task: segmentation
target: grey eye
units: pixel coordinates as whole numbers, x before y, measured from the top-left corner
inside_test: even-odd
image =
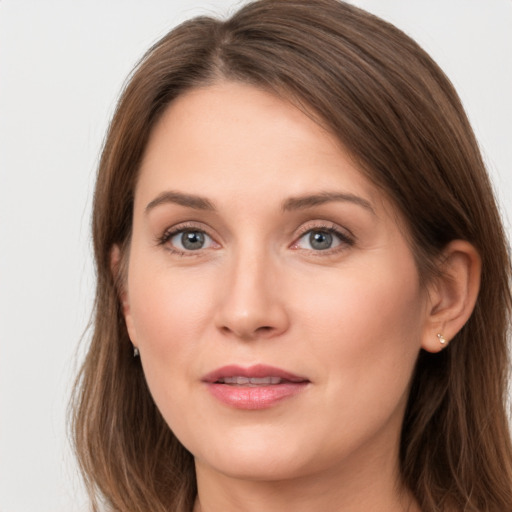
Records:
[[[333,236],[331,233],[324,231],[311,231],[309,234],[309,244],[312,249],[317,250],[326,250],[331,248],[333,244]]]
[[[188,251],[196,251],[212,245],[213,241],[207,234],[202,231],[196,230],[184,230],[175,234],[170,240],[171,245],[181,250]]]
[[[193,232],[188,231],[181,234],[181,242],[184,248],[188,250],[195,250],[200,249],[204,246],[205,238],[203,233],[195,231]]]

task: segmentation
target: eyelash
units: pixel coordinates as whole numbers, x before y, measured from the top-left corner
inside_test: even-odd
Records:
[[[355,237],[346,229],[342,231],[339,227],[334,224],[322,224],[320,225],[308,225],[301,229],[295,240],[291,245],[291,249],[300,250],[297,246],[300,240],[310,233],[314,232],[327,233],[335,236],[339,240],[340,244],[332,248],[322,250],[304,249],[310,253],[319,256],[326,256],[340,252],[354,245],[356,241]],[[171,229],[166,230],[161,236],[157,237],[156,242],[157,246],[166,246],[166,249],[172,253],[181,256],[197,256],[201,253],[201,249],[184,251],[177,248],[168,243],[176,235],[189,231],[203,233],[211,239],[215,240],[204,228],[190,223],[185,224],[181,224]]]

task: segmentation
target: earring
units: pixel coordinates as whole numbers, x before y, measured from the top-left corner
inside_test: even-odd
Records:
[[[139,349],[137,347],[133,346],[133,356],[134,358],[139,357],[140,353],[139,354]]]
[[[439,340],[439,342],[443,345],[447,344],[446,343],[446,340],[442,334],[438,333],[437,336]]]

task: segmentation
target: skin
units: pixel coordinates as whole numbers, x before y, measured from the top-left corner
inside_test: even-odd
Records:
[[[289,102],[248,85],[226,82],[186,92],[170,105],[154,129],[146,149],[135,193],[133,229],[125,287],[121,297],[130,340],[139,348],[146,379],[155,402],[177,437],[195,457],[198,486],[197,511],[382,511],[419,510],[410,495],[398,485],[398,443],[412,371],[420,349],[440,350],[437,331],[449,339],[464,322],[463,294],[467,292],[471,265],[475,266],[476,256],[461,242],[446,257],[447,264],[466,286],[447,284],[428,290],[422,289],[414,258],[398,215],[381,191],[364,177],[339,142]],[[309,379],[304,391],[262,410],[239,410],[220,402],[209,393],[202,379],[207,373],[226,365],[268,364]],[[204,246],[186,250],[180,243],[183,230],[205,233]],[[311,245],[310,232],[323,235],[334,228],[332,248],[322,251]],[[343,197],[299,207],[289,199],[329,193]],[[197,208],[206,205],[175,194],[199,195],[215,209]],[[119,261],[119,251],[115,248],[112,261]]]

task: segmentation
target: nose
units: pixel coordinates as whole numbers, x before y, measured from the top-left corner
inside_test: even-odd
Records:
[[[238,255],[227,269],[228,276],[221,292],[215,317],[216,327],[226,335],[242,340],[266,339],[275,337],[285,332],[289,326],[289,317],[285,303],[286,298],[284,291],[280,286],[281,278],[277,265],[272,263],[271,259],[260,252],[246,255]]]

